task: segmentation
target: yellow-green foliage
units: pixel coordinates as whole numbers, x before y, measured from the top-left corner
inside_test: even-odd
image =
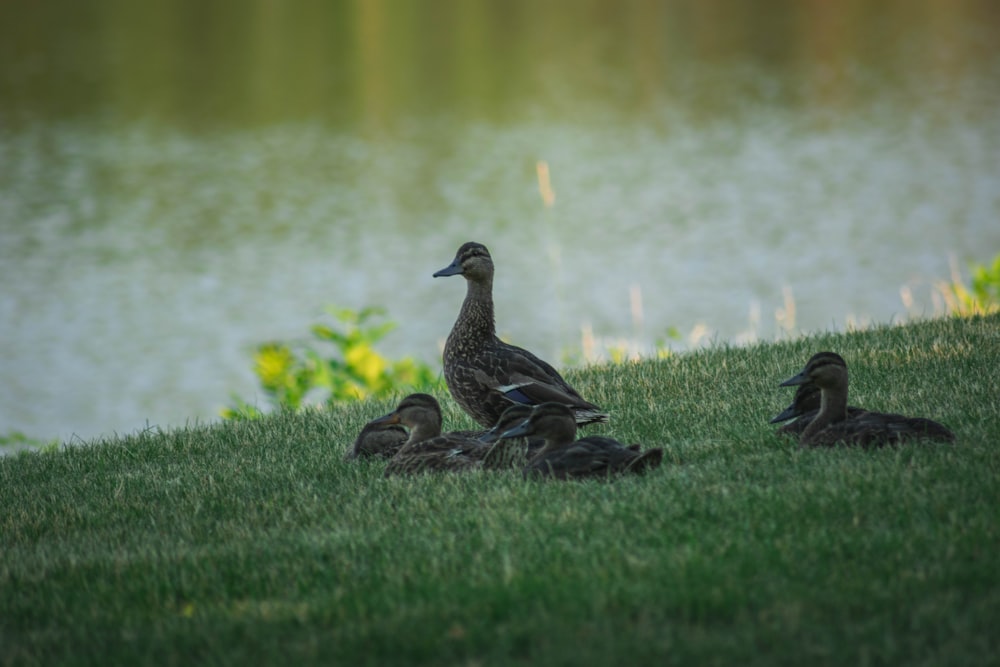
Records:
[[[957,279],[943,286],[941,291],[945,298],[950,312],[959,315],[985,314],[1000,311],[1000,254],[998,254],[990,266],[982,265],[975,265],[971,267],[972,274],[971,283],[968,287]]]
[[[385,316],[383,309],[371,307],[356,311],[349,309],[327,308],[337,325],[317,324],[311,328],[312,337],[320,344],[272,341],[258,345],[253,357],[254,371],[272,407],[297,410],[304,406],[308,397],[315,403],[325,402],[331,404],[384,397],[405,387],[423,391],[440,385],[438,374],[425,364],[408,357],[397,360],[389,360],[376,351],[375,344],[396,327],[393,322],[376,322]],[[237,398],[237,407],[224,409],[222,415],[229,419],[258,417],[262,413],[259,409]]]

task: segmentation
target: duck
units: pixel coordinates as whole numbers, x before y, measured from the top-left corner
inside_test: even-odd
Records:
[[[480,435],[479,438],[482,442],[491,443],[497,441],[504,432],[520,424],[529,418],[533,410],[531,406],[523,404],[514,404],[507,408],[501,415],[494,426]],[[535,442],[540,445],[542,442],[536,439]]]
[[[396,424],[369,422],[364,426],[351,447],[344,454],[344,460],[351,460],[373,457],[391,459],[408,439],[408,433],[403,426]]]
[[[536,438],[513,438],[501,439],[501,434],[524,422],[531,415],[533,408],[523,404],[513,404],[503,412],[495,425],[477,438],[482,442],[494,445],[484,459],[483,468],[497,470],[506,469],[522,469],[528,462],[533,453],[537,451],[545,442]]]
[[[798,385],[792,403],[786,407],[783,411],[769,421],[773,424],[795,419],[777,429],[776,434],[799,436],[806,427],[816,416],[819,412],[821,401],[821,389],[812,381]],[[854,406],[847,406],[847,419],[855,419],[868,411]]]
[[[466,242],[458,250],[450,265],[435,272],[433,277],[462,276],[467,280],[467,292],[456,321],[446,341],[443,353],[444,377],[450,393],[463,410],[484,427],[489,428],[496,423],[506,408],[515,403],[533,406],[547,402],[557,402],[571,407],[578,425],[607,422],[610,416],[596,405],[585,399],[549,364],[525,349],[502,341],[497,337],[492,290],[494,273],[493,259],[485,245],[475,242]]]
[[[954,443],[955,434],[944,425],[930,419],[870,411],[848,420],[848,373],[846,361],[837,353],[825,351],[813,355],[798,374],[782,382],[780,386],[798,386],[813,382],[821,391],[821,403],[819,412],[803,430],[799,438],[800,446],[829,447],[843,444],[871,448],[918,440],[929,440]]]
[[[524,478],[547,477],[563,480],[587,478],[609,478],[616,475],[633,473],[640,474],[660,466],[664,452],[659,448],[647,449],[644,453],[638,445],[626,446],[611,437],[592,435],[576,440],[577,425],[575,412],[562,403],[548,402],[536,406],[527,420],[501,434],[500,438],[527,437],[543,438],[544,444],[522,470]]]
[[[428,394],[416,393],[405,397],[393,411],[373,421],[379,424],[401,424],[409,428],[409,437],[389,461],[384,473],[384,477],[430,472],[461,472],[484,468],[489,455],[495,450],[495,461],[503,460],[502,450],[507,445],[486,443],[480,440],[481,431],[456,431],[441,433],[442,415],[440,405],[436,398]]]

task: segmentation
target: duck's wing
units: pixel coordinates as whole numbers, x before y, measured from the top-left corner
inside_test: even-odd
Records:
[[[405,444],[389,462],[384,473],[386,477],[397,475],[427,472],[459,472],[481,467],[484,456],[489,450],[489,446],[473,438],[470,432],[452,432],[419,442]]]
[[[641,456],[633,450],[610,438],[599,436],[589,436],[562,447],[542,454],[531,461],[524,471],[526,477],[535,475],[560,479],[568,479],[594,477],[607,477],[626,468],[628,463]]]
[[[580,448],[568,447],[562,450],[547,453],[531,461],[523,470],[525,477],[549,477],[557,479],[569,479],[591,477],[600,477],[608,475],[607,461],[593,455],[593,453]]]
[[[862,434],[870,434],[869,438],[861,440],[863,445],[892,444],[909,440],[918,440],[923,439],[950,442],[955,440],[955,434],[942,424],[927,418],[913,417],[897,414],[866,412],[858,417],[846,422],[855,431]]]
[[[661,464],[663,456],[663,450],[659,448],[654,448],[643,451],[640,444],[626,445],[612,438],[594,435],[584,437],[573,445],[584,445],[590,448],[595,457],[606,460],[610,471],[618,473],[633,473],[640,474],[657,467]]]
[[[510,345],[504,345],[497,355],[498,365],[503,371],[493,388],[504,396],[508,401],[528,405],[536,405],[547,402],[558,402],[573,409],[578,423],[608,422],[608,416],[600,407],[586,400],[550,365],[526,350]]]
[[[559,402],[573,409],[578,424],[608,421],[608,416],[598,406],[584,399],[547,363],[522,348],[497,341],[472,355],[457,359],[445,359],[445,376],[452,395],[465,411],[484,426],[492,427],[504,411],[513,404],[533,406],[549,401]]]
[[[589,404],[561,375],[555,368],[526,349],[499,341],[494,352],[498,362],[505,376],[511,378],[511,382],[524,381],[535,382],[555,388],[565,396],[577,401]]]
[[[815,434],[802,444],[813,446],[851,445],[866,448],[874,448],[917,440],[931,440],[945,442],[954,442],[955,436],[951,430],[938,422],[924,418],[910,417],[898,414],[861,411],[858,415],[845,421],[833,424]]]

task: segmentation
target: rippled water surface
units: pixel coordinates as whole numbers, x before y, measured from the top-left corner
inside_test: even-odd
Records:
[[[383,305],[399,326],[379,348],[389,356],[413,355],[435,364],[465,292],[462,279],[431,279],[466,239],[486,242],[495,257],[498,327],[508,338],[558,362],[581,347],[583,330],[597,337],[596,355],[616,344],[647,352],[674,326],[682,332],[679,350],[714,339],[736,342],[899,319],[940,312],[933,284],[1000,251],[1000,19],[990,3],[819,3],[578,3],[571,14],[525,2],[470,3],[432,2],[424,13],[403,2],[338,3],[304,14],[269,1],[206,11],[196,2],[90,3],[5,4],[0,13],[0,327],[4,348],[0,361],[0,435],[17,430],[41,439],[68,439],[214,419],[231,394],[255,396],[249,352],[261,340],[301,338],[328,306]],[[538,164],[547,164],[556,198],[550,207],[542,203]]]

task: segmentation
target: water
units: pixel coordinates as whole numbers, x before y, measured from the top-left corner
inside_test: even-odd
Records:
[[[828,7],[754,11],[751,3],[643,4],[588,3],[572,14],[528,3],[430,3],[427,16],[392,2],[338,3],[303,16],[274,2],[199,14],[200,3],[150,2],[149,15],[100,1],[83,8],[57,1],[44,8],[4,6],[0,22],[0,332],[2,336],[0,432],[70,440],[213,420],[233,393],[252,400],[257,393],[249,352],[264,339],[302,339],[327,304],[355,308],[380,304],[399,325],[379,350],[435,363],[464,295],[464,280],[430,278],[466,239],[487,243],[497,263],[496,294],[500,333],[556,362],[579,354],[585,330],[596,336],[595,356],[618,344],[646,353],[674,326],[684,334],[678,350],[714,340],[740,342],[883,321],[940,313],[934,283],[1000,252],[1000,52],[996,12],[987,4],[886,4],[856,12]],[[543,160],[551,175],[556,201],[544,206],[536,176]]]

